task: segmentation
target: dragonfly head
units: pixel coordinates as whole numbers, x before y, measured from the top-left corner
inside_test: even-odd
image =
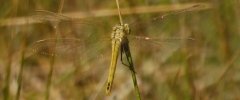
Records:
[[[128,34],[126,35],[130,34],[130,29],[128,24],[124,24],[123,27],[125,34]]]
[[[120,41],[122,40],[122,38],[126,37],[126,34],[127,36],[130,32],[130,30],[128,24],[125,24],[121,25],[117,25],[113,27],[112,34],[111,38],[114,39],[116,39]]]

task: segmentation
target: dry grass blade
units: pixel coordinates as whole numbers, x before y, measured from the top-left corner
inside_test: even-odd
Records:
[[[36,10],[34,16],[33,14],[33,18],[36,18],[43,21],[51,21],[55,22],[66,21],[71,21],[71,18],[68,17],[63,15],[48,11],[44,10]]]
[[[208,3],[187,3],[185,4],[175,4],[167,5],[149,6],[143,6],[131,8],[123,8],[121,9],[122,15],[138,14],[151,13],[157,13],[161,12],[162,13],[166,12],[177,11],[186,8],[188,8],[194,5],[202,5],[204,6],[194,10],[206,10],[211,8],[211,5]],[[118,15],[118,10],[116,9],[104,9],[100,10],[95,10],[88,12],[78,12],[64,13],[60,15],[66,16],[73,19],[80,20],[88,18],[98,17],[102,17]],[[26,17],[19,17],[15,18],[3,19],[0,21],[0,26],[6,26],[21,25],[39,23],[41,23],[41,21],[37,20],[33,17],[29,16],[24,16]],[[27,19],[31,19],[29,21],[25,20]],[[46,12],[45,10],[44,12]],[[134,23],[133,21],[132,23]],[[15,23],[12,23],[13,22]]]
[[[45,99],[48,100],[49,100],[51,91],[52,81],[53,77],[53,73],[55,69],[54,70],[55,58],[55,54],[52,55],[54,56],[51,56],[50,63],[50,70],[48,76],[47,82],[46,84]],[[58,25],[59,27],[58,23],[59,25],[58,21],[57,23],[54,23],[53,28],[54,26],[55,34],[55,38],[58,38],[59,34],[59,29]],[[58,13],[61,14],[64,3],[64,0],[60,0],[60,4],[59,6]],[[53,48],[54,54],[55,53],[57,42],[58,44],[58,40],[57,39],[54,43]]]

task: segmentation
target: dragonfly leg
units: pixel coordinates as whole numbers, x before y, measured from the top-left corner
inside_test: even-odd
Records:
[[[133,67],[133,64],[131,55],[130,50],[128,44],[124,44],[126,45],[122,45],[121,48],[121,60],[122,64],[126,66],[132,71],[135,73],[135,71]],[[123,54],[125,54],[128,64],[124,63],[123,60]]]
[[[125,66],[129,68],[130,68],[130,64],[128,64],[124,63],[123,58],[123,54],[127,55],[126,54],[123,47],[122,45],[120,51],[121,49],[120,53],[121,52],[120,54],[121,58],[121,63]]]
[[[139,90],[137,81],[135,73],[136,73],[134,69],[133,60],[132,62],[131,52],[130,51],[128,42],[124,43],[123,43],[120,48],[122,49],[120,49],[121,51],[121,59],[122,63],[128,67],[130,69],[131,73],[134,86],[135,90],[135,91],[137,95],[138,100],[141,100],[140,90]],[[123,59],[123,53],[125,55],[127,59],[128,65],[123,63],[122,57]]]

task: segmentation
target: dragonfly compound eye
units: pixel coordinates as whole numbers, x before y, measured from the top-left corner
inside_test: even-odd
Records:
[[[111,29],[114,31],[116,31],[117,30],[117,26],[115,26]]]
[[[130,29],[128,24],[124,24],[124,30],[128,35],[130,33]]]

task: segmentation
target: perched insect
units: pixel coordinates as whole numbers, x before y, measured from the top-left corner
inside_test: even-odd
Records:
[[[107,82],[106,93],[109,94],[111,90],[113,82],[119,54],[121,59],[122,64],[126,66],[131,70],[133,78],[135,78],[134,83],[135,87],[137,87],[136,77],[135,74],[132,57],[130,50],[134,52],[142,49],[148,49],[156,54],[152,55],[161,62],[165,60],[170,54],[178,49],[181,45],[183,41],[191,41],[194,39],[187,37],[179,37],[163,38],[159,37],[139,36],[131,33],[130,24],[134,27],[135,23],[126,24],[122,22],[122,18],[120,17],[120,24],[115,25],[112,29],[111,38],[98,39],[95,43],[90,42],[97,38],[92,39],[92,35],[85,38],[78,39],[80,38],[57,38],[58,42],[54,51],[49,50],[48,47],[52,47],[55,41],[56,43],[56,38],[49,39],[45,39],[37,41],[32,45],[33,51],[39,53],[49,55],[56,54],[75,54],[77,51],[81,55],[85,55],[82,60],[90,60],[84,57],[98,58],[96,55],[103,54],[102,58],[110,55],[105,56],[104,53],[105,48],[111,49],[111,60],[108,77]],[[37,15],[40,20],[43,20],[57,22],[71,22],[76,23],[72,19],[62,15],[47,11],[41,10],[37,11]],[[155,21],[162,20],[168,16],[180,14],[188,11],[192,11],[196,8],[201,7],[201,5],[194,5],[186,9],[181,9],[181,10],[153,18],[151,21]],[[86,23],[79,23],[82,24],[88,24]],[[108,53],[109,55],[109,51],[105,51]],[[119,13],[120,16],[120,10]],[[93,36],[94,38],[94,33]]]

